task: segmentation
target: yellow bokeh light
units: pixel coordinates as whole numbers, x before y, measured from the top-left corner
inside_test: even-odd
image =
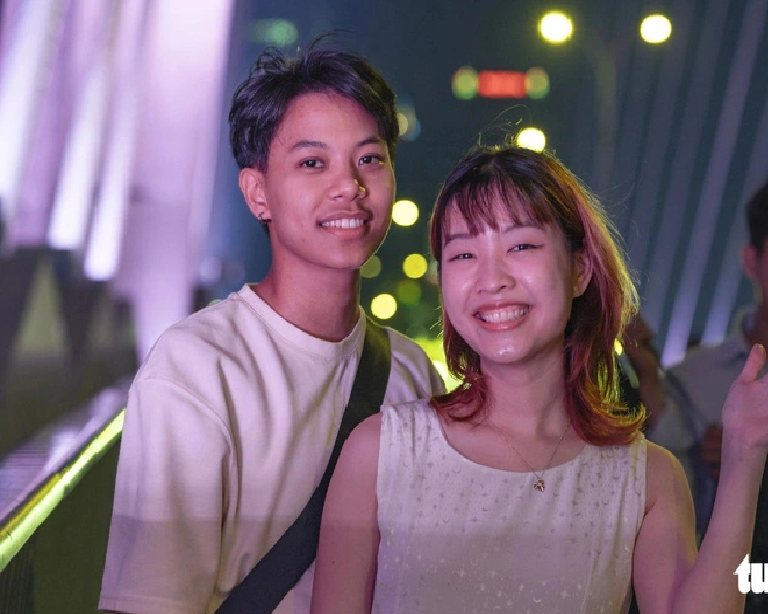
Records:
[[[640,29],[641,36],[644,41],[651,44],[657,44],[667,41],[671,35],[672,25],[668,18],[660,14],[654,14],[647,17],[642,21]]]
[[[543,39],[552,43],[561,43],[567,41],[572,36],[573,30],[573,25],[571,19],[563,13],[559,12],[549,12],[543,16],[539,23],[539,31]]]
[[[374,254],[369,259],[361,268],[360,271],[361,276],[365,278],[374,278],[378,276],[381,272],[382,268],[382,263],[378,256]]]
[[[520,131],[515,138],[515,142],[517,146],[537,151],[543,151],[546,145],[546,138],[544,132],[537,128],[529,127]]]
[[[443,379],[447,391],[451,391],[459,385],[460,381],[450,375],[446,362],[442,340],[441,338],[423,337],[415,337],[414,340],[425,352],[432,362],[436,369]]]
[[[403,271],[408,278],[417,279],[422,277],[426,274],[428,267],[427,259],[422,254],[411,254],[406,257],[403,263]]]
[[[407,132],[409,127],[409,122],[408,117],[403,113],[399,111],[397,115],[399,130],[399,135],[401,136]]]
[[[381,320],[386,320],[391,318],[397,311],[397,301],[391,294],[383,293],[374,297],[371,303],[371,313],[377,318]]]
[[[401,226],[412,226],[417,220],[419,216],[419,210],[417,206],[413,201],[407,200],[400,200],[394,203],[392,217],[394,223]]]

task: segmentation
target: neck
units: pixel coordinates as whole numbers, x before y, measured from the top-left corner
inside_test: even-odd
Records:
[[[339,341],[348,336],[358,322],[359,292],[359,274],[358,270],[348,271],[330,271],[326,270],[298,273],[282,274],[274,264],[266,277],[254,287],[258,295],[286,320],[310,335],[329,341]]]
[[[533,367],[482,367],[488,381],[491,404],[487,420],[497,428],[518,436],[534,438],[560,436],[569,420],[565,406],[565,388],[563,356],[561,354],[543,363],[539,362]]]

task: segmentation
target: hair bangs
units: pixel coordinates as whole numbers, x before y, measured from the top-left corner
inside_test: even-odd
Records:
[[[456,211],[464,220],[471,235],[476,235],[489,228],[497,231],[503,222],[521,224],[532,221],[542,225],[549,225],[555,221],[552,206],[540,190],[528,189],[515,183],[506,175],[488,164],[454,186],[451,194],[444,195],[448,203],[442,225],[443,243],[450,229],[451,212]]]

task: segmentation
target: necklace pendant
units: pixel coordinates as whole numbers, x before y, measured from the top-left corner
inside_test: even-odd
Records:
[[[534,490],[542,492],[545,490],[545,484],[543,479],[542,478],[538,478],[534,484]]]

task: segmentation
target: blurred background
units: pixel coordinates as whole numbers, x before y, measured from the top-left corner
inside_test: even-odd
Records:
[[[381,321],[431,346],[438,334],[438,295],[427,243],[427,221],[439,184],[453,163],[475,142],[496,143],[508,138],[554,151],[603,201],[619,231],[641,291],[644,317],[655,331],[665,366],[680,361],[688,345],[721,341],[739,307],[751,300],[751,288],[741,274],[739,255],[745,236],[743,207],[750,193],[768,177],[768,0],[564,1],[381,2],[262,0],[183,1],[179,0],[2,0],[0,11],[0,454],[14,447],[56,414],[137,367],[161,331],[200,306],[266,274],[270,260],[269,241],[243,204],[227,140],[226,117],[232,92],[263,48],[272,45],[291,53],[321,33],[336,30],[338,43],[366,54],[391,82],[398,95],[402,137],[397,157],[398,202],[388,240],[363,270],[363,306]]]
[[[741,273],[740,252],[746,238],[743,208],[749,196],[768,176],[768,0],[562,0],[510,0],[353,2],[349,0],[0,0],[0,460],[65,414],[133,373],[163,329],[205,304],[264,276],[270,264],[270,243],[243,203],[228,143],[226,118],[232,93],[262,49],[274,45],[290,54],[320,34],[336,30],[338,43],[367,55],[397,90],[402,134],[396,161],[398,188],[395,221],[381,250],[363,268],[362,305],[379,320],[419,340],[439,361],[438,304],[434,265],[428,253],[427,224],[437,189],[449,169],[471,145],[514,139],[527,147],[552,149],[604,202],[617,228],[640,289],[644,317],[656,334],[664,365],[677,363],[690,345],[720,342],[739,308],[752,300],[750,285]],[[101,477],[108,484],[114,467]]]

